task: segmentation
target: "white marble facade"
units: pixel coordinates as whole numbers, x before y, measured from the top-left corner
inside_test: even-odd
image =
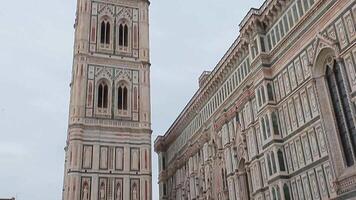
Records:
[[[151,200],[151,127],[150,104],[150,73],[148,19],[149,1],[143,0],[77,0],[77,7],[75,25],[74,59],[72,73],[70,107],[68,134],[65,151],[66,152],[63,191],[63,200]]]
[[[226,200],[255,199],[259,200],[320,199],[356,199],[355,175],[356,123],[356,39],[355,23],[356,19],[356,2],[351,0],[266,0],[260,9],[252,9],[240,24],[240,35],[212,72],[204,72],[199,81],[199,91],[165,135],[158,137],[155,142],[155,150],[159,156],[159,171],[160,199],[175,200]]]

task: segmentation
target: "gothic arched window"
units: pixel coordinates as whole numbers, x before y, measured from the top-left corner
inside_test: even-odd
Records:
[[[118,109],[121,110],[127,110],[128,108],[128,89],[126,85],[120,85],[118,88]]]
[[[119,39],[118,37],[119,42],[119,46],[128,47],[128,43],[129,37],[128,38],[129,33],[127,24],[123,23],[119,25]]]
[[[330,93],[332,103],[334,110],[335,118],[342,145],[344,152],[343,152],[345,157],[347,166],[351,166],[354,165],[353,151],[356,147],[356,132],[355,125],[353,120],[351,106],[349,102],[347,97],[347,93],[345,83],[342,77],[342,72],[340,67],[335,61],[333,66],[327,66],[326,73],[326,80]],[[351,140],[350,142],[349,137]]]
[[[273,91],[272,85],[269,83],[268,82],[267,87],[268,99],[269,101],[273,101],[274,100]]]
[[[280,149],[277,151],[277,155],[279,164],[280,171],[284,171],[286,170],[284,160],[282,151]]]
[[[272,118],[273,130],[275,135],[279,135],[279,131],[278,120],[277,113],[273,112],[272,114]]]
[[[289,188],[287,184],[284,184],[283,188],[284,194],[284,196],[285,200],[291,200],[291,198]]]
[[[107,108],[108,106],[108,86],[105,82],[101,82],[100,84],[99,82],[98,91],[98,96],[97,107],[100,108]]]
[[[110,28],[111,30],[110,23],[108,21],[104,20],[101,22],[101,26],[100,33],[101,31],[100,38],[100,43],[103,44],[110,44]]]

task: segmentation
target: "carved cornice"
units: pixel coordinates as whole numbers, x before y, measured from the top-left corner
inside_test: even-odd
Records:
[[[249,48],[250,34],[253,32],[265,30],[267,26],[271,25],[275,19],[285,8],[291,0],[266,0],[262,6],[258,9],[251,9],[249,13],[245,17],[240,24],[240,35],[234,42],[216,66],[204,83],[195,94],[165,134],[163,142],[168,146],[182,133],[184,129],[194,118],[209,99],[238,65],[249,53]],[[266,56],[262,59],[267,59]]]
[[[275,21],[286,6],[292,0],[266,0],[263,4],[259,9],[253,8],[249,11],[242,21],[239,26],[241,31],[241,35],[251,35],[255,32],[258,27],[267,27],[271,25]]]

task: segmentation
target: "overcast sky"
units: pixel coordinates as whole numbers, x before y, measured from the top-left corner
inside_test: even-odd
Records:
[[[72,57],[73,37],[73,28],[76,0],[28,0],[14,1],[3,1],[0,11],[0,65],[1,69],[0,88],[0,198],[13,196],[20,200],[60,200],[62,187],[64,159],[64,149],[66,137]],[[251,7],[259,7],[264,0],[151,0],[150,12],[151,68],[152,98],[152,126],[153,130],[152,141],[160,134],[164,134],[197,89],[198,85],[198,78],[202,71],[213,69],[217,63],[238,35],[238,25],[242,19]],[[153,152],[153,200],[158,200],[157,171],[157,155]]]

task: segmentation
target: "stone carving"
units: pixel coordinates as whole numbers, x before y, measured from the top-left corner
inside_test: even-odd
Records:
[[[121,186],[119,182],[116,187],[116,192],[115,196],[116,200],[122,200],[122,195]]]
[[[105,200],[106,198],[106,187],[104,182],[101,182],[99,192],[99,199],[101,200]]]
[[[104,67],[96,67],[96,70],[95,77],[97,80],[100,79],[105,78],[109,80],[113,79],[112,78],[113,72],[112,73],[112,68]]]
[[[89,187],[87,182],[84,182],[83,186],[82,199],[83,200],[89,200]]]
[[[132,200],[138,200],[138,191],[136,183],[135,182],[132,186]]]

